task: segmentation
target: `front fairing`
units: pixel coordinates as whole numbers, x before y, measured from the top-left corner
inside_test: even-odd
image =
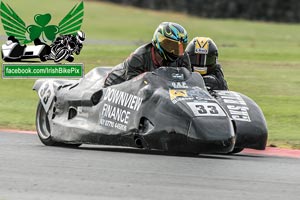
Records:
[[[206,89],[202,77],[196,73],[191,73],[187,76],[176,71],[176,77],[180,77],[180,79],[173,78],[165,79],[164,77],[173,77],[175,72],[169,71],[170,76],[166,76],[163,70],[164,76],[159,76],[161,75],[145,77],[150,86],[158,88],[153,89],[154,93],[148,100],[149,103],[145,102],[145,109],[142,109],[143,113],[142,116],[144,116],[154,125],[152,129],[147,132],[143,135],[146,140],[151,141],[150,143],[159,145],[155,148],[171,148],[170,146],[166,147],[167,141],[177,147],[179,143],[184,146],[183,149],[194,144],[198,147],[203,143],[218,143],[222,146],[225,141],[229,141],[220,152],[229,151],[233,148],[235,135],[232,123],[227,113],[213,97],[209,93]],[[186,77],[186,79],[181,79],[182,77]]]

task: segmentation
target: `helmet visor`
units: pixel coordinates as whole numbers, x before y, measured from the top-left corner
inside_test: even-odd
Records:
[[[185,49],[187,45],[187,43],[184,43],[180,41],[176,41],[168,38],[164,38],[160,43],[161,47],[166,51],[171,54],[175,55],[176,56],[183,56],[184,54]]]
[[[191,55],[190,56],[190,60],[192,65],[194,66],[201,67],[205,67],[207,63],[206,60],[207,62],[207,54],[193,54]]]
[[[207,54],[193,54],[191,55],[190,56],[191,64],[198,67],[207,67],[212,66],[216,64],[216,58],[215,56],[211,56]]]

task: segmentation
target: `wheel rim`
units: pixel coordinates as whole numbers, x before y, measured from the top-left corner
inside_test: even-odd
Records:
[[[68,55],[68,51],[64,48],[60,49],[56,52],[54,61],[57,62],[61,61],[62,60]]]
[[[47,139],[51,136],[50,125],[47,115],[42,105],[40,103],[39,108],[37,115],[37,127],[39,136],[43,139]]]

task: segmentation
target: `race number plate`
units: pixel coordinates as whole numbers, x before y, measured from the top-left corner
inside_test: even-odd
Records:
[[[190,107],[193,112],[195,116],[226,116],[225,112],[222,109],[217,103],[201,102],[187,102],[188,106]]]
[[[52,81],[48,81],[43,83],[38,92],[39,97],[44,108],[47,113],[49,109],[54,97],[54,92],[53,83]]]

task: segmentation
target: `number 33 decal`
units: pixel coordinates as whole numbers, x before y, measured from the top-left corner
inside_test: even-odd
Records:
[[[201,102],[203,103],[195,102],[187,102],[188,106],[190,107],[193,112],[195,116],[226,116],[225,112],[222,109],[217,103],[211,103]]]
[[[54,97],[54,95],[53,82],[51,81],[46,81],[48,82],[44,82],[43,84],[40,88],[38,92],[41,102],[46,112],[49,110],[51,104]]]

